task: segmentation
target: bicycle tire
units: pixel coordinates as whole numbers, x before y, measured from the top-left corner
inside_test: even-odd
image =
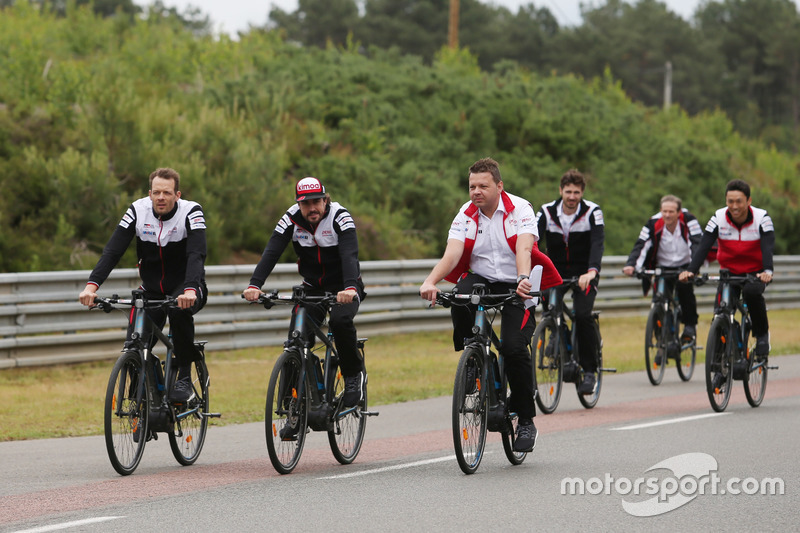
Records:
[[[716,316],[712,322],[709,332],[706,347],[705,365],[706,389],[710,404],[714,411],[721,412],[725,410],[728,404],[731,392],[733,372],[730,363],[728,340],[733,340],[729,334],[729,324],[726,316]],[[723,376],[723,380],[717,388],[713,386],[714,377],[718,372]]]
[[[485,357],[479,348],[467,347],[464,351],[459,361],[455,377],[452,407],[452,424],[454,448],[459,466],[464,473],[471,474],[476,471],[482,459],[486,440],[488,411],[488,389],[486,381]]]
[[[762,403],[767,386],[768,370],[767,364],[768,356],[759,356],[755,354],[755,336],[748,335],[747,349],[748,367],[747,378],[743,380],[744,391],[747,400],[751,407],[757,407]]]
[[[304,378],[299,391],[297,389],[299,379],[303,372],[301,355],[295,350],[286,350],[279,356],[274,367],[268,385],[265,412],[265,429],[268,452],[273,467],[281,474],[289,474],[296,466],[301,456],[307,432],[308,410],[307,379]],[[284,429],[288,431],[281,434]]]
[[[597,349],[595,354],[596,360],[596,385],[592,394],[588,395],[578,394],[578,398],[581,404],[587,409],[593,408],[598,402],[602,386],[603,375],[602,370],[602,347],[603,343],[599,327],[599,319],[596,313],[593,317],[594,330],[596,337],[596,345]],[[581,369],[579,381],[576,384],[576,391],[583,380],[584,373]],[[577,349],[577,339],[575,345]]]
[[[104,430],[107,453],[114,469],[121,475],[130,475],[135,471],[141,460],[149,433],[148,389],[146,381],[147,377],[143,373],[141,354],[134,351],[127,351],[122,354],[115,363],[108,381],[104,407]],[[137,391],[142,384],[146,385],[141,393],[141,402],[136,402]]]
[[[172,431],[168,434],[170,446],[175,459],[183,466],[188,466],[196,462],[202,450],[208,427],[208,418],[204,414],[209,412],[209,376],[205,361],[201,359],[192,363],[192,369],[190,379],[194,395],[185,404],[180,406],[180,410],[176,405],[175,414],[179,419],[174,422]],[[182,417],[182,413],[189,413]]]
[[[367,386],[364,384],[362,401],[354,408],[343,408],[342,401],[344,390],[344,379],[338,366],[335,362],[331,367],[334,377],[332,381],[333,429],[328,432],[329,445],[334,456],[340,464],[350,464],[354,461],[362,446],[366,427],[366,416],[362,413],[368,411],[367,404]],[[364,354],[362,349],[361,353],[363,361]]]
[[[667,354],[665,333],[668,329],[664,327],[664,313],[663,309],[660,305],[656,304],[652,306],[647,319],[645,335],[645,362],[647,374],[649,380],[653,386],[657,386],[662,382],[666,365]]]
[[[506,405],[506,426],[505,430],[501,432],[501,438],[505,454],[507,458],[512,465],[519,465],[523,463],[527,455],[527,452],[517,452],[513,449],[516,438],[516,432],[519,418],[517,414],[509,411],[507,406],[511,391],[505,375],[501,386],[505,392],[504,398]]]
[[[536,391],[536,402],[542,412],[549,415],[555,411],[559,403],[563,384],[563,355],[566,351],[564,344],[558,333],[558,329],[554,320],[549,317],[542,320],[537,326],[532,337],[530,347],[533,359],[534,369],[534,387]]]
[[[677,369],[680,379],[685,382],[689,381],[693,376],[696,364],[697,340],[696,342],[696,335],[689,343],[684,345],[682,339],[678,339],[681,344],[681,354],[680,361],[676,362]],[[676,320],[675,324],[679,324],[679,320]]]

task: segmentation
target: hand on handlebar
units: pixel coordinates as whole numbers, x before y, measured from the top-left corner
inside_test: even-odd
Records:
[[[590,270],[584,274],[579,277],[578,284],[581,290],[586,291],[591,281],[596,278],[597,274],[597,270]]]
[[[432,283],[428,282],[424,282],[421,286],[419,292],[420,296],[431,303],[431,306],[434,306],[436,302],[436,295],[440,292],[438,288]]]
[[[762,281],[763,283],[767,284],[771,282],[773,278],[773,274],[769,272],[761,272],[757,274],[758,279]]]
[[[91,308],[96,306],[95,301],[96,293],[98,288],[96,285],[89,283],[79,295],[79,301],[81,304]]]
[[[190,289],[186,289],[183,294],[179,295],[176,300],[177,306],[181,309],[188,309],[192,307],[195,303],[197,299],[197,295],[195,290]]]
[[[634,266],[624,266],[622,270],[623,274],[630,277],[634,275],[635,270]]]
[[[532,286],[529,279],[525,278],[520,281],[515,291],[518,296],[525,300],[528,300],[534,298],[529,293],[531,292]]]
[[[344,304],[348,304],[353,302],[356,298],[358,293],[355,289],[349,288],[351,289],[346,289],[337,293],[337,297],[336,299],[337,303]]]
[[[691,281],[695,276],[696,275],[692,272],[687,270],[685,270],[679,273],[678,280],[681,282],[686,283]]]
[[[263,293],[260,289],[251,287],[249,287],[243,291],[242,296],[244,299],[250,302],[256,302]]]

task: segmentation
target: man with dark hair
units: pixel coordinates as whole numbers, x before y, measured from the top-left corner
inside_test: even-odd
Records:
[[[421,297],[434,303],[438,292],[436,284],[443,279],[455,283],[458,294],[468,294],[476,283],[485,284],[488,292],[497,294],[515,290],[522,300],[530,299],[529,292],[539,289],[532,286],[529,276],[534,265],[543,265],[541,285],[544,289],[559,284],[561,280],[550,261],[538,251],[536,244],[538,238],[533,208],[527,200],[507,193],[504,189],[497,161],[486,157],[474,163],[469,170],[469,188],[470,200],[461,207],[451,226],[444,255],[419,288]],[[513,449],[518,452],[530,452],[535,447],[538,435],[533,420],[535,413],[533,370],[528,348],[535,326],[534,313],[521,301],[511,301],[502,307],[501,334],[502,342],[501,353],[506,363],[506,373],[511,388],[510,407],[518,413],[518,426]],[[460,352],[464,347],[464,339],[472,336],[471,329],[474,323],[474,312],[468,308],[453,306],[451,312],[454,328],[453,333],[454,349]]]
[[[693,255],[687,271],[681,273],[679,280],[687,281],[697,274],[707,254],[716,241],[718,245],[717,258],[721,269],[726,269],[735,275],[755,274],[760,281],[746,284],[741,288],[743,298],[749,309],[753,328],[753,334],[756,338],[756,355],[767,356],[770,349],[768,318],[765,299],[763,295],[766,285],[772,281],[773,273],[773,257],[775,238],[773,222],[765,210],[751,206],[750,187],[746,182],[736,179],[729,182],[726,187],[726,207],[717,210],[708,222],[700,243]],[[735,286],[731,290],[739,290]]]
[[[206,226],[202,207],[197,203],[181,199],[179,173],[170,168],[160,168],[151,173],[149,195],[134,202],[122,218],[111,237],[79,298],[80,304],[92,307],[98,289],[117,264],[135,236],[141,286],[147,299],[162,299],[167,295],[176,297],[178,308],[148,309],[148,314],[158,327],[163,328],[168,315],[173,336],[175,360],[178,368],[177,379],[171,390],[170,399],[177,402],[187,402],[193,393],[190,381],[191,363],[202,357],[194,342],[194,316],[206,303],[207,291],[204,275],[204,263],[206,256]]]
[[[604,222],[602,212],[597,204],[583,199],[586,181],[582,173],[575,169],[570,169],[562,176],[560,182],[560,198],[542,206],[537,215],[538,232],[546,246],[546,252],[563,278],[578,277],[579,290],[573,290],[573,301],[579,350],[579,359],[585,378],[578,388],[578,394],[589,395],[595,390],[597,369],[595,354],[598,349],[593,329],[592,311],[597,292],[598,279],[604,247]]]
[[[673,195],[667,195],[661,198],[661,211],[651,217],[642,229],[623,269],[624,275],[631,276],[638,270],[660,267],[687,269],[692,257],[692,250],[697,248],[703,232],[696,217],[683,207],[680,198]],[[677,283],[674,279],[665,279],[665,289],[669,295],[675,289],[680,305],[684,324],[683,339],[690,340],[696,336],[696,326],[698,318],[693,284]]]
[[[261,288],[290,242],[298,256],[298,269],[308,293],[321,295],[327,292],[337,293],[337,304],[330,309],[330,326],[340,358],[341,370],[345,380],[344,405],[350,408],[362,400],[367,377],[363,362],[357,348],[357,334],[353,320],[366,293],[361,279],[356,228],[352,216],[343,206],[330,200],[330,196],[318,178],[308,176],[296,183],[295,202],[280,219],[243,294],[248,301],[256,301],[262,293]],[[308,315],[319,325],[325,320],[325,310],[315,306],[307,307]]]

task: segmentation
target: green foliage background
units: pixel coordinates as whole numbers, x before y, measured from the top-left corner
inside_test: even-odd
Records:
[[[87,6],[67,5],[65,17],[51,16],[20,0],[0,17],[0,272],[91,268],[127,204],[147,193],[147,175],[158,166],[174,166],[181,174],[183,195],[204,205],[209,229],[209,264],[256,261],[278,218],[291,202],[294,181],[309,174],[323,179],[335,199],[351,209],[358,222],[363,260],[433,257],[443,251],[447,229],[457,207],[466,201],[467,168],[475,160],[488,155],[500,161],[506,188],[538,206],[557,197],[557,179],[572,166],[591,176],[586,197],[599,203],[605,212],[608,254],[627,254],[646,218],[656,211],[661,194],[676,193],[703,222],[724,202],[724,183],[738,176],[753,185],[754,204],[769,210],[777,226],[777,253],[800,253],[798,158],[739,136],[723,112],[707,112],[691,117],[675,105],[668,113],[632,102],[609,72],[590,81],[571,76],[539,76],[507,60],[486,73],[468,51],[441,49],[430,66],[414,56],[371,48],[365,56],[356,43],[322,49],[286,43],[277,31],[253,30],[236,41],[191,33],[175,16],[99,17]],[[134,265],[132,253],[122,266]]]

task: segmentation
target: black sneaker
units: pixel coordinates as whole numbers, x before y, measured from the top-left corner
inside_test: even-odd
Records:
[[[173,386],[169,397],[172,402],[181,403],[187,403],[194,395],[189,376],[176,380]]]
[[[589,395],[593,394],[596,386],[596,378],[595,374],[590,372],[586,372],[583,381],[578,388],[577,393],[583,395]]]
[[[279,435],[282,441],[296,441],[297,439],[298,429],[297,425],[291,425],[287,423],[279,432]]]
[[[538,437],[538,432],[532,420],[528,423],[524,424],[520,423],[517,428],[516,437],[514,442],[513,451],[516,452],[524,452],[528,453],[533,451],[536,445]]]
[[[353,376],[344,377],[345,382],[345,386],[343,398],[343,406],[347,408],[353,407],[363,400],[363,391],[366,381],[366,376],[363,371]]]
[[[663,348],[658,348],[657,351],[654,361],[654,362],[656,366],[660,366],[663,364],[664,358],[664,352]]]
[[[551,335],[550,337],[544,353],[546,357],[551,357],[555,354],[556,348],[556,342],[557,336]]]
[[[132,434],[133,441],[134,443],[138,443],[142,432],[141,429],[140,419],[136,419],[136,427]]]
[[[696,328],[694,325],[690,325],[686,324],[684,328],[681,338],[684,341],[688,342],[692,340],[696,337]]]
[[[757,338],[755,349],[755,354],[761,356],[765,356],[769,354],[770,350],[770,340],[769,333],[758,337]]]

